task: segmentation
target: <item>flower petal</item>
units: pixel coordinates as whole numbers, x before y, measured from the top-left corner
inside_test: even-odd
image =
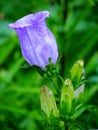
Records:
[[[35,14],[31,14],[24,17],[18,20],[14,23],[8,25],[9,28],[14,28],[19,38],[21,46],[22,53],[27,62],[31,65],[36,65],[42,68],[43,69],[45,69],[45,66],[49,64],[49,58],[51,58],[52,62],[55,64],[57,62],[58,54],[58,50],[55,38],[51,32],[46,25],[45,18],[49,17],[49,12],[47,11],[42,11]]]
[[[37,22],[37,23],[48,17],[49,17],[49,12],[47,11],[42,11],[35,14],[32,14],[25,16],[22,18],[18,20],[14,23],[8,25],[9,28],[21,28],[29,26],[32,26],[33,23],[35,26],[36,22]]]

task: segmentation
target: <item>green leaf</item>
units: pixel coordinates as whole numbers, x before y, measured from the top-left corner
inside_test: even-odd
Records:
[[[17,44],[16,43],[16,38],[17,37],[13,36],[7,40],[2,44],[0,46],[0,55],[1,53],[0,60],[0,64],[2,64],[7,61],[7,58],[11,53],[14,49]]]

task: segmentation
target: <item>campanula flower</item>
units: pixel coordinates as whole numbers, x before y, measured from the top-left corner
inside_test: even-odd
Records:
[[[14,28],[18,36],[20,43],[22,54],[26,61],[31,65],[35,65],[41,67],[43,69],[45,69],[46,65],[50,64],[49,63],[49,58],[51,58],[52,63],[56,64],[58,57],[58,49],[54,35],[51,32],[48,28],[46,24],[45,18],[49,17],[49,12],[47,11],[42,11],[37,13],[28,15],[18,20],[14,23],[8,25],[9,28]]]

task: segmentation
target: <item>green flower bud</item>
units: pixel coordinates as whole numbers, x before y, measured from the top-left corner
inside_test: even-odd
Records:
[[[85,88],[85,83],[82,84],[82,85],[78,87],[75,91],[75,96],[77,99],[84,90]],[[82,78],[82,80],[85,79],[85,69],[83,69],[82,74],[81,80]]]
[[[69,113],[71,110],[72,105],[72,101],[74,98],[74,89],[70,79],[66,79],[63,87],[62,86],[61,97],[61,109],[63,106],[63,102],[66,106],[66,111]]]
[[[74,85],[78,84],[81,79],[82,75],[83,68],[84,64],[84,61],[81,59],[77,61],[72,67],[70,71],[70,78]]]
[[[41,103],[41,108],[45,113],[47,116],[48,117],[50,117],[51,113],[56,117],[60,116],[59,115],[59,112],[57,108],[54,96],[52,92],[47,86],[43,86],[41,89],[41,93],[40,97]]]

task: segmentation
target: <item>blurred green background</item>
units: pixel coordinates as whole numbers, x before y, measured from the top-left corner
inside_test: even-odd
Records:
[[[46,10],[50,11],[50,16],[47,20],[47,24],[48,26],[55,36],[58,44],[59,49],[60,65],[60,73],[64,78],[72,65],[75,61],[82,58],[85,62],[85,66],[86,78],[88,81],[86,85],[86,94],[84,94],[83,100],[88,104],[94,105],[94,108],[89,112],[87,111],[80,116],[79,120],[85,122],[88,129],[98,129],[98,0],[40,0],[42,1],[36,0],[0,0],[0,130],[36,130],[43,129],[41,121],[40,100],[40,89],[42,85],[46,84],[51,87],[52,85],[47,81],[33,69],[26,68],[22,66],[26,63],[22,56],[18,39],[16,34],[14,30],[7,28],[7,25],[26,15],[31,13],[35,13],[38,11]]]

